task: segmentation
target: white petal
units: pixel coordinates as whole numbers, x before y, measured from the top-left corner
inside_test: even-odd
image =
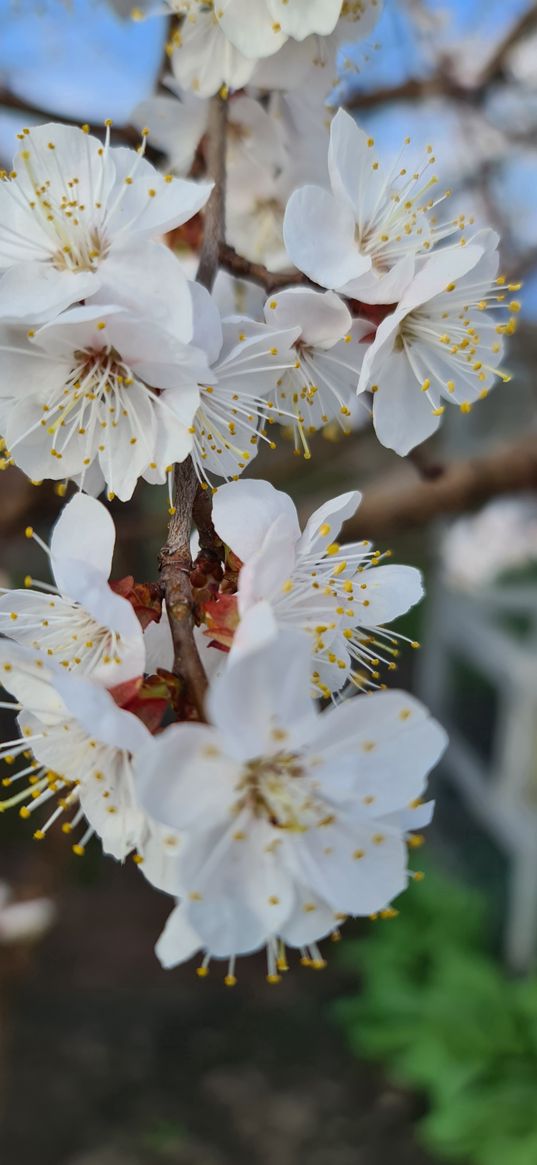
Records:
[[[373,627],[389,623],[398,618],[423,598],[424,590],[421,572],[415,568],[396,564],[379,566],[367,571],[362,577],[364,585],[368,588],[363,593],[369,603],[360,616],[360,625]]]
[[[0,279],[0,315],[3,320],[16,319],[27,320],[36,323],[46,320],[78,301],[88,297],[98,290],[100,283],[99,274],[92,272],[80,272],[76,273],[56,269],[52,264],[33,262],[23,262],[5,272]]]
[[[313,892],[309,887],[295,884],[295,893],[296,899],[293,911],[279,932],[284,942],[294,947],[301,948],[318,941],[333,931],[337,925],[336,918],[334,912],[317,893]]]
[[[208,694],[207,707],[211,719],[219,731],[229,755],[241,760],[259,756],[268,750],[272,752],[277,747],[272,733],[275,728],[288,729],[292,734],[311,731],[314,714],[309,694],[311,663],[309,642],[301,633],[288,629],[264,647],[241,658],[213,685]]]
[[[350,114],[343,109],[339,109],[331,124],[328,163],[331,184],[334,194],[351,208],[355,222],[363,222],[368,220],[373,209],[372,203],[376,195],[377,184],[371,172],[371,151],[368,146],[368,137],[358,126]]]
[[[317,292],[312,289],[296,287],[281,291],[268,299],[265,305],[265,317],[268,324],[283,328],[300,326],[302,340],[309,345],[331,348],[349,332],[352,324],[352,318],[348,309],[341,299],[332,292]]]
[[[210,196],[213,186],[211,182],[195,182],[168,175],[164,177],[151,167],[150,175],[134,178],[123,194],[117,208],[107,217],[107,227],[115,236],[124,232],[127,236],[141,234],[151,235],[162,234],[185,223],[204,207]],[[130,159],[133,151],[125,150]],[[113,150],[115,156],[121,151]]]
[[[334,30],[341,12],[342,0],[284,0],[268,0],[270,10],[273,20],[279,22],[285,34],[300,41],[312,34],[327,36]]]
[[[23,705],[24,709],[34,714],[46,724],[55,724],[65,719],[66,711],[65,704],[53,685],[51,670],[43,666],[43,661],[36,652],[6,639],[0,639],[0,676],[3,686]]]
[[[325,503],[312,514],[308,521],[300,541],[298,551],[301,556],[315,552],[321,556],[329,545],[335,541],[343,523],[355,513],[360,504],[362,495],[357,491],[351,491]]]
[[[156,945],[155,950],[158,958],[164,968],[169,969],[189,960],[203,944],[189,921],[185,904],[178,904],[168,918],[163,931]]]
[[[198,145],[206,129],[208,110],[207,102],[196,98],[186,101],[179,101],[177,97],[155,96],[140,102],[130,114],[130,123],[141,129],[149,125],[150,130],[149,141],[156,147],[168,156],[170,166],[178,173],[188,174]]]
[[[293,263],[314,281],[328,288],[340,287],[371,269],[371,260],[360,254],[354,240],[355,226],[354,216],[348,205],[318,186],[305,186],[292,194],[287,205],[284,223],[284,240],[287,251]]]
[[[404,352],[394,352],[383,364],[378,376],[378,388],[373,397],[373,422],[378,439],[384,446],[394,449],[400,456],[406,456],[408,452],[434,433],[440,424],[440,417],[434,415],[433,408],[410,366]]]
[[[239,609],[241,616],[253,605],[264,599],[275,601],[285,593],[285,584],[290,580],[295,568],[297,559],[297,544],[294,538],[290,535],[286,515],[280,515],[269,529],[259,550],[249,558],[248,562],[242,567],[239,577]]]
[[[107,257],[101,263],[99,269],[99,291],[92,299],[92,303],[118,304],[139,315],[145,315],[171,330],[179,340],[188,343],[192,335],[192,303],[188,283],[179,262],[170,249],[159,243],[146,239],[124,237],[124,241],[114,242]]]
[[[245,57],[257,60],[271,55],[279,50],[285,42],[286,37],[272,17],[264,0],[220,0],[217,12],[217,17],[223,31],[228,38]]]
[[[76,599],[77,595],[70,592],[67,580],[62,575],[62,562],[66,559],[76,559],[80,562],[89,564],[107,580],[110,575],[116,536],[114,522],[107,508],[96,500],[78,493],[64,507],[53,529],[50,546],[52,567],[57,585],[60,591]]]
[[[386,827],[379,829],[374,822],[348,826],[340,824],[312,831],[296,839],[296,850],[303,883],[310,886],[314,892],[322,897],[335,912],[357,916],[366,916],[385,908],[407,885],[407,857],[406,846],[400,834]]]
[[[270,604],[264,601],[260,601],[247,610],[241,618],[233,639],[231,650],[228,657],[228,666],[232,665],[246,654],[259,649],[277,637],[278,633],[278,626]]]
[[[296,508],[290,497],[286,493],[276,490],[268,481],[244,479],[220,487],[215,496],[213,506],[213,520],[218,534],[223,541],[244,564],[261,548],[268,531],[276,519],[282,520],[290,541],[299,541],[300,531]]]
[[[309,745],[314,753],[321,752],[327,761],[326,776],[319,777],[325,794],[330,797],[331,782],[330,769],[350,763],[351,780],[347,788],[344,816],[348,818],[355,813],[377,817],[409,807],[411,802],[422,795],[426,778],[445,750],[447,742],[446,734],[420,703],[404,692],[390,691],[355,697],[323,713],[317,720]],[[364,797],[373,798],[370,804],[360,800]]]
[[[135,760],[134,773],[140,801],[155,820],[180,831],[193,828],[210,829],[215,823],[220,826],[227,823],[235,798],[235,787],[240,774],[237,764],[226,755],[223,743],[215,729],[208,725],[190,723],[172,725],[153,738]]]
[[[441,249],[427,259],[408,288],[399,305],[401,311],[408,312],[445,290],[446,286],[460,279],[475,267],[483,256],[483,249],[477,245],[468,244],[467,246],[456,249],[450,248]]]
[[[143,722],[132,714],[118,707],[110,693],[90,680],[68,673],[58,673],[54,679],[54,686],[71,714],[88,734],[104,744],[134,752],[141,750],[151,737]]]
[[[294,898],[292,880],[272,846],[278,832],[263,820],[252,820],[247,811],[228,824],[226,833],[209,835],[198,848],[194,860],[187,850],[181,874],[189,880],[186,887],[189,897],[188,916],[209,952],[219,958],[249,953],[259,948],[277,933],[292,909]],[[245,835],[239,841],[237,835]]]
[[[146,657],[146,664],[145,669],[148,675],[154,674],[159,668],[169,672],[173,671],[174,655],[174,648],[169,621],[166,610],[164,608],[159,623],[152,621],[144,631],[144,638]]]

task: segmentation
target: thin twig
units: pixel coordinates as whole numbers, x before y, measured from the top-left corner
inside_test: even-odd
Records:
[[[272,272],[262,264],[251,261],[240,255],[229,245],[222,243],[220,247],[220,266],[237,278],[247,279],[262,286],[268,294],[284,287],[300,285],[314,287],[318,286],[302,273],[294,269],[276,272]]]
[[[190,545],[194,509],[204,517],[200,518],[203,539],[209,539],[212,523],[210,515],[210,503],[202,502],[201,491],[191,457],[175,467],[174,475],[175,493],[175,510],[171,518],[167,542],[161,553],[160,561],[162,582],[174,645],[174,673],[185,680],[199,716],[203,718],[207,678],[199,656],[194,637],[194,609],[191,574],[193,568]],[[204,237],[197,279],[208,289],[212,287],[218,268],[220,242],[224,236],[225,218],[226,141],[227,102],[218,95],[211,100],[206,149],[208,175],[214,180],[215,186],[205,212]]]
[[[192,511],[197,488],[197,481],[190,459],[175,466],[175,511],[170,520],[167,541],[161,552],[160,559],[161,580],[164,592],[174,647],[174,673],[186,682],[189,695],[199,714],[202,718],[207,679],[196,646],[193,635],[194,622],[191,581],[192,562],[190,550],[190,538],[192,526]]]
[[[41,123],[60,122],[67,125],[80,126],[80,119],[73,118],[63,110],[53,110],[33,103],[25,98],[21,98],[5,87],[0,87],[0,108],[13,110],[29,116],[32,120],[37,117]],[[113,125],[112,130],[112,135],[133,146],[138,146],[140,142],[140,133],[131,125]],[[96,123],[88,123],[90,132],[97,135],[102,134],[104,129],[104,121],[102,124]]]
[[[210,290],[213,285],[218,269],[220,248],[225,235],[226,160],[226,134],[228,111],[227,101],[221,95],[211,99],[206,140],[206,164],[208,176],[214,180],[215,186],[206,208],[203,243],[197,275],[197,281]]]

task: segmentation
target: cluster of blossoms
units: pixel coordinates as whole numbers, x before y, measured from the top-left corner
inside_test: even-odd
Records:
[[[164,10],[175,17],[170,46],[170,95],[146,101],[132,116],[143,132],[138,151],[112,145],[109,125],[103,145],[84,128],[48,125],[22,131],[13,169],[0,180],[0,418],[5,466],[14,463],[33,480],[78,487],[62,510],[48,546],[30,527],[27,532],[49,557],[52,580],[2,592],[0,599],[0,670],[18,726],[0,751],[7,768],[1,810],[16,806],[41,841],[55,825],[72,836],[74,853],[82,855],[94,834],[117,861],[131,856],[147,879],[177,902],[156,950],[167,967],[201,952],[200,975],[214,958],[226,960],[226,983],[234,985],[236,956],[265,947],[269,982],[287,969],[287,948],[298,948],[305,964],[322,966],[318,940],[337,932],[345,917],[386,913],[408,882],[407,852],[432,814],[424,798],[427,776],[445,748],[445,733],[411,696],[386,688],[404,637],[389,626],[422,599],[420,572],[391,563],[367,541],[340,544],[338,535],[361,501],[354,490],[323,504],[302,528],[292,499],[267,482],[243,477],[263,441],[273,448],[278,425],[293,434],[296,451],[310,457],[310,434],[336,421],[348,432],[361,400],[381,442],[403,455],[438,428],[447,400],[468,411],[500,376],[503,336],[512,332],[519,305],[498,273],[497,236],[462,220],[439,219],[431,150],[417,171],[384,157],[348,114],[327,109],[341,43],[369,35],[380,12],[380,0],[168,0]],[[194,654],[208,685],[203,700],[194,691],[176,625],[177,611],[165,584],[110,579],[115,541],[114,521],[99,494],[128,502],[140,480],[169,485],[171,526],[166,573],[178,551]],[[196,256],[213,187],[204,170],[213,104],[227,104],[227,251],[259,280],[239,283],[220,270],[211,290],[195,279]],[[199,522],[200,552],[178,547],[176,518],[185,512],[176,465],[184,465],[199,503],[214,497],[211,522]],[[162,174],[146,159],[147,120],[170,169]]]

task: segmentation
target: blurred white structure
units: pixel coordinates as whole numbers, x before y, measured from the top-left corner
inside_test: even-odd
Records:
[[[0,947],[11,945],[28,944],[38,941],[47,931],[53,923],[55,916],[55,908],[53,902],[47,898],[40,898],[25,900],[14,900],[10,888],[6,882],[0,882]]]
[[[535,538],[537,507],[510,502],[513,538],[510,542],[502,503],[495,503],[498,513],[490,507],[476,518],[455,524],[444,543],[444,559],[449,558],[450,572],[431,586],[419,680],[420,694],[449,731],[451,744],[441,770],[443,777],[453,783],[472,814],[508,858],[508,904],[504,927],[504,950],[509,967],[524,972],[537,960],[537,584],[490,582],[492,577],[509,566],[537,561]],[[492,727],[491,757],[485,758],[464,730],[452,705],[460,664],[484,680],[497,696],[490,710],[492,725],[477,725],[483,736]],[[480,543],[486,550],[480,570],[476,552]],[[524,634],[517,637],[513,624],[523,620]],[[463,552],[457,568],[453,553],[456,547]],[[475,561],[470,561],[472,535]]]

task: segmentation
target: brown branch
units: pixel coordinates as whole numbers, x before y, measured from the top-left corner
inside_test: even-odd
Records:
[[[191,457],[174,469],[175,497],[175,511],[171,517],[167,542],[161,553],[160,562],[161,575],[174,646],[174,673],[186,680],[190,696],[200,717],[204,718],[204,700],[207,687],[207,678],[198,653],[193,632],[195,619],[191,576],[193,567],[190,549],[193,514],[195,507],[201,524],[200,535],[206,540],[211,536],[212,522],[206,503],[200,497],[201,492]],[[227,117],[227,102],[218,95],[211,100],[207,136],[207,170],[215,185],[205,213],[204,236],[197,280],[210,290],[217,274],[220,244],[225,228],[226,129]]]
[[[364,500],[355,518],[345,525],[345,538],[381,537],[393,535],[407,529],[423,526],[441,516],[465,513],[501,494],[537,491],[537,435],[508,446],[500,448],[482,456],[448,464],[436,480],[423,481],[395,490],[386,486],[366,492]]]
[[[433,76],[421,79],[411,78],[397,85],[380,87],[370,91],[350,91],[344,101],[346,109],[368,109],[393,102],[426,100],[441,97],[465,103],[479,104],[493,84],[504,79],[505,68],[509,52],[537,25],[537,3],[533,3],[510,27],[479,74],[465,83],[450,73],[450,62],[448,58],[440,62],[438,70]]]
[[[192,562],[190,550],[190,540],[192,525],[192,511],[197,489],[197,481],[190,458],[175,467],[175,511],[170,520],[167,541],[160,554],[160,571],[174,647],[174,673],[185,681],[190,698],[202,718],[207,679],[193,637],[194,620],[191,581]]]
[[[462,85],[450,77],[441,73],[425,79],[412,78],[397,85],[380,87],[370,91],[352,91],[345,97],[344,106],[348,110],[377,108],[377,106],[391,103],[408,101],[412,102],[444,97],[454,100],[460,100],[467,101],[472,94],[472,90]]]
[[[37,117],[42,122],[59,122],[69,125],[80,126],[80,120],[71,117],[63,111],[55,110],[36,105],[25,99],[19,97],[7,88],[0,87],[0,108],[18,111],[33,118]],[[133,126],[112,126],[112,136],[117,138],[129,145],[136,146],[140,145],[140,133]],[[105,124],[87,123],[92,134],[98,135],[102,134]]]
[[[229,273],[240,279],[246,279],[261,285],[268,294],[284,287],[301,285],[313,287],[317,286],[303,274],[295,269],[285,271],[273,272],[263,265],[249,260],[240,255],[228,244],[222,243],[220,247],[220,266]]]
[[[197,275],[197,281],[211,290],[218,269],[220,247],[225,235],[226,157],[226,135],[228,111],[227,101],[221,95],[211,99],[206,140],[206,159],[207,175],[214,180],[215,185],[205,211],[203,245]]]
[[[509,53],[523,38],[533,31],[534,27],[537,23],[537,3],[533,2],[531,6],[516,19],[498,44],[485,66],[479,80],[480,86],[486,86],[502,77]]]

